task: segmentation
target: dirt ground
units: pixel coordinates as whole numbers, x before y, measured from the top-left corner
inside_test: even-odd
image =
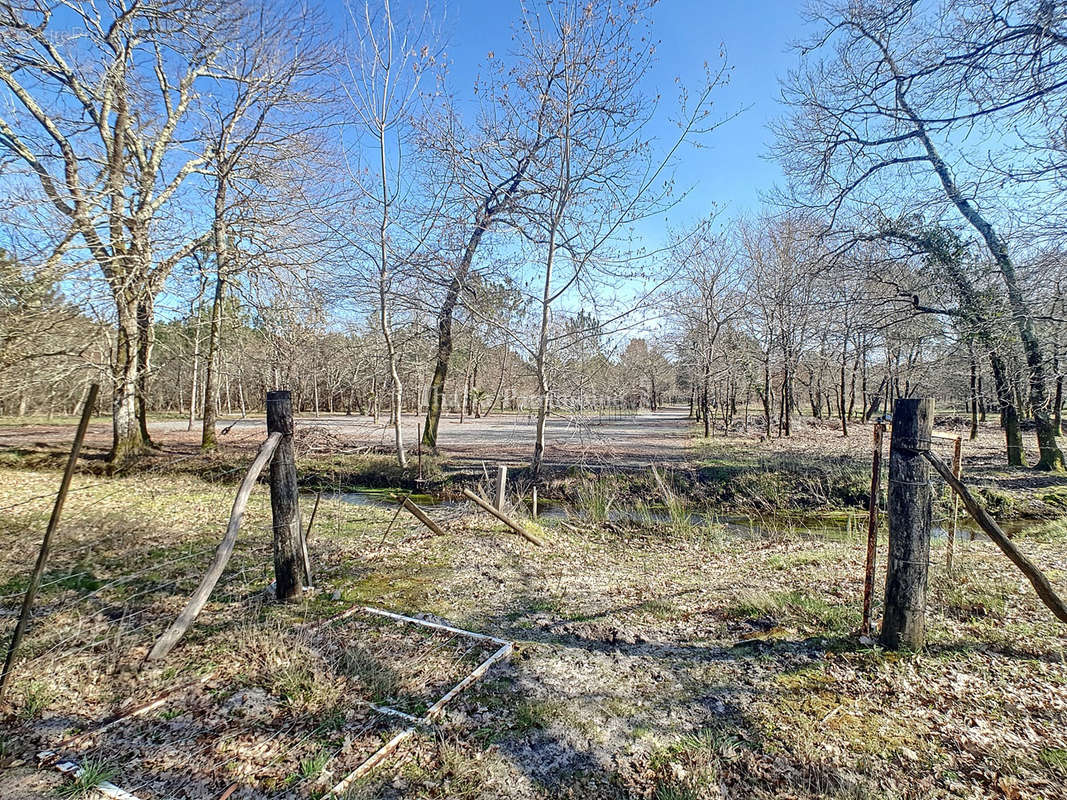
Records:
[[[270,580],[269,510],[265,490],[257,490],[234,563],[193,633],[157,671],[134,672],[152,638],[180,608],[225,526],[234,478],[213,483],[191,475],[136,474],[112,479],[82,474],[76,478],[31,639],[4,713],[0,796],[40,800],[57,777],[32,769],[35,749],[105,719],[122,699],[132,703],[164,688],[212,675],[208,695],[175,710],[159,709],[149,731],[118,733],[97,753],[117,784],[156,797],[216,798],[234,782],[244,797],[316,797],[344,773],[367,734],[359,700],[418,701],[419,681],[402,679],[407,664],[431,665],[431,675],[446,676],[450,659],[426,662],[426,650],[391,647],[337,657],[337,649],[300,636],[298,626],[360,603],[436,619],[515,642],[515,654],[458,698],[440,724],[422,729],[349,798],[889,798],[1067,798],[1067,670],[1064,633],[1018,573],[987,541],[960,542],[955,575],[945,574],[943,542],[934,542],[927,646],[921,653],[888,653],[858,633],[864,546],[859,535],[826,538],[795,523],[749,535],[708,522],[600,521],[575,515],[528,524],[548,541],[537,549],[482,516],[430,508],[450,534],[435,538],[391,509],[324,498],[311,540],[318,585],[303,603],[282,607],[266,602],[261,590]],[[57,471],[0,468],[0,610],[12,620],[32,546],[44,523]],[[1067,531],[1061,518],[1031,525],[1018,543],[1062,592],[1067,590]],[[735,462],[735,443],[693,451],[693,463]],[[245,749],[202,760],[196,754],[234,736]],[[863,451],[864,430],[828,459]],[[768,448],[754,456],[778,462],[794,455]],[[153,784],[156,767],[170,764],[169,783]],[[258,722],[248,728],[248,701]]]
[[[549,467],[565,467],[577,464],[601,465],[609,463],[614,469],[645,468],[650,460],[684,462],[689,456],[689,432],[685,409],[669,408],[655,413],[643,412],[616,417],[552,417],[548,424],[545,464]],[[461,467],[489,463],[527,463],[532,456],[535,427],[533,416],[497,413],[482,419],[467,418],[461,423],[457,415],[446,415],[441,420],[438,439],[442,461]],[[322,440],[337,451],[391,451],[393,428],[364,416],[330,415],[312,416],[307,414],[296,417],[297,430]],[[49,422],[35,419],[22,423],[10,417],[0,424],[0,450],[18,448],[54,448],[68,446],[75,426],[75,420]],[[185,420],[161,419],[150,422],[149,431],[159,446],[171,451],[190,451],[200,444],[199,428],[189,431]],[[265,418],[259,416],[242,419],[224,419],[219,422],[220,440],[226,448],[253,448],[265,435]],[[87,438],[87,453],[101,455],[110,445],[110,428],[106,420],[92,423]],[[423,416],[403,415],[404,436],[411,456],[415,455],[418,427],[423,421]]]

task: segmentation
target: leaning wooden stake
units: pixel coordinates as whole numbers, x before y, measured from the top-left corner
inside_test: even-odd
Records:
[[[321,500],[322,492],[316,492],[316,496],[311,515],[304,534],[304,539],[305,549],[306,551],[306,544],[310,536]]]
[[[145,660],[149,662],[164,658],[187,631],[203,608],[232,555],[236,539],[251,492],[259,475],[274,453],[282,437],[280,431],[269,435],[260,448],[255,459],[244,476],[233,505],[226,533],[216,550],[214,557],[198,587],[177,619],[157,640]]]
[[[10,641],[2,674],[0,674],[0,696],[2,696],[14,663],[17,651],[23,638],[48,559],[53,535],[58,525],[80,451],[95,404],[99,388],[98,384],[92,384],[85,402],[72,447],[48,524],[42,541],[37,560],[24,597],[18,620]]]
[[[409,497],[405,496],[400,505],[418,519],[424,525],[436,535],[446,535],[446,532],[441,528],[416,505],[411,501]]]
[[[1044,603],[1061,622],[1067,623],[1067,606],[1057,594],[1042,571],[1020,552],[995,521],[976,501],[967,488],[944,462],[932,453],[926,451],[923,455],[960,498],[968,512],[989,537],[1029,580]]]
[[[861,631],[865,634],[871,634],[871,618],[876,562],[878,531],[878,504],[880,492],[880,478],[883,442],[885,428],[884,424],[879,422],[874,425],[873,440],[872,476],[868,512],[868,528],[862,621]]]
[[[934,406],[932,399],[903,398],[896,401],[890,445],[888,505],[889,548],[883,618],[880,637],[881,644],[888,649],[919,648],[924,644],[932,507],[932,491],[929,481],[929,470],[923,456],[930,446]]]
[[[543,542],[538,538],[529,533],[517,523],[511,519],[504,513],[496,509],[477,495],[468,489],[463,489],[463,495],[469,500],[507,525],[513,530],[528,541],[537,546],[542,546]]]

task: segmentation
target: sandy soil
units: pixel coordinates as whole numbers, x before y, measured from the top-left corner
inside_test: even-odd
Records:
[[[616,468],[645,468],[650,460],[682,462],[689,456],[689,422],[684,409],[673,408],[654,413],[645,412],[616,419],[594,417],[583,421],[554,417],[548,424],[546,466],[566,466],[585,463],[595,466],[607,463]],[[467,418],[461,423],[455,414],[441,420],[438,439],[442,460],[462,467],[482,463],[526,463],[533,453],[534,421],[529,415],[494,415],[480,419]],[[340,415],[300,416],[296,420],[297,430],[307,436],[319,436],[341,451],[391,451],[393,430],[366,417]],[[69,445],[75,423],[52,424],[36,422],[24,426],[9,418],[0,429],[0,448],[57,448]],[[151,421],[149,429],[156,442],[166,450],[192,453],[199,444],[199,430],[188,431],[184,420]],[[222,420],[218,425],[223,447],[252,448],[265,436],[265,419],[257,417],[238,420]],[[87,439],[87,453],[99,455],[108,449],[111,430],[105,421],[92,423]],[[403,420],[405,441],[414,456],[417,427],[424,419],[406,414]]]

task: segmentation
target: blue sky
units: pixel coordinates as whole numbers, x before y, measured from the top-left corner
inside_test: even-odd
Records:
[[[665,101],[675,98],[674,77],[693,83],[701,76],[704,62],[716,63],[723,45],[733,70],[729,84],[714,96],[718,115],[724,116],[743,108],[743,113],[715,132],[707,148],[686,150],[678,173],[680,185],[694,185],[694,190],[672,220],[675,224],[693,220],[709,212],[714,203],[725,217],[758,210],[760,194],[782,179],[778,166],[765,157],[772,137],[767,124],[780,114],[778,78],[798,62],[791,45],[803,32],[801,13],[804,0],[754,0],[748,3],[692,0],[663,0],[653,9],[654,33],[660,42],[652,89],[662,90]],[[518,17],[518,0],[453,0],[447,4],[445,29],[450,62],[449,83],[454,94],[464,97],[487,53],[492,50],[502,57],[510,41],[512,21]],[[671,138],[674,129],[665,126],[662,136]]]

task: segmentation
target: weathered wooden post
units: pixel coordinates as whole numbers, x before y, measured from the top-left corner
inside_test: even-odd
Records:
[[[300,522],[297,477],[293,441],[294,428],[291,395],[288,390],[268,392],[266,401],[268,433],[279,432],[283,434],[272,459],[270,471],[270,491],[273,526],[273,549],[276,585],[276,596],[279,601],[286,601],[301,596],[304,584],[303,534]]]
[[[506,489],[507,472],[508,468],[504,465],[499,465],[497,469],[495,491],[495,508],[499,511],[503,511]]]
[[[15,658],[30,618],[32,609],[49,557],[52,540],[59,523],[64,505],[95,404],[99,388],[98,384],[93,383],[89,388],[72,446],[49,521],[44,534],[38,556],[25,593],[17,622],[11,638],[2,672],[0,676],[0,696],[2,696],[15,662]]]
[[[421,482],[423,478],[422,469],[422,452],[421,443],[422,439],[421,422],[417,422],[417,435],[416,439],[417,443],[417,457],[418,473],[417,480]]]
[[[930,448],[934,406],[932,398],[897,399],[894,409],[889,461],[888,505],[889,548],[884,611],[880,641],[888,649],[921,648],[925,638],[925,617],[932,514],[932,489],[929,479],[929,465],[923,453]]]
[[[947,536],[946,559],[946,568],[948,573],[952,573],[954,569],[954,552],[957,529],[959,505],[959,496],[953,490],[953,505],[949,531]],[[961,476],[962,462],[962,437],[957,437],[955,441],[952,469],[953,474],[958,480]]]

